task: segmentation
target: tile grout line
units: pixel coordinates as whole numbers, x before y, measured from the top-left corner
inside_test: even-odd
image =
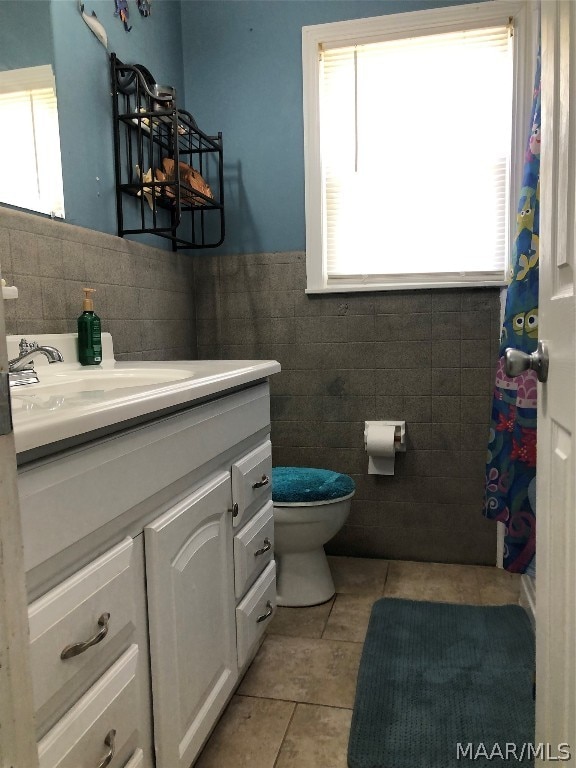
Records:
[[[353,712],[353,707],[346,707],[337,705],[307,701],[300,701],[283,698],[276,698],[264,696],[257,696],[253,694],[239,694],[237,693],[233,695],[243,698],[247,698],[267,701],[282,702],[296,705],[301,704],[318,707],[323,707],[333,709],[349,711]]]
[[[290,717],[285,730],[276,755],[272,768],[276,768],[283,746],[286,740],[286,736],[294,719],[298,703],[299,702],[294,702],[294,706]]]
[[[339,593],[336,591],[328,614],[324,623],[324,627],[323,628],[319,639],[324,639],[324,635],[330,618],[332,614],[336,600],[338,597]]]
[[[382,586],[382,591],[381,595],[383,598],[386,594],[386,587],[388,582],[388,578],[390,571],[390,562],[388,562],[384,579],[384,582]]]
[[[283,635],[277,634],[275,635],[268,635],[268,637],[280,637],[292,640],[310,640],[319,642],[330,643],[344,643],[342,644],[361,646],[363,645],[363,641],[361,642],[349,640],[344,640],[332,638],[322,638],[324,637],[315,638],[304,636],[299,636]]]

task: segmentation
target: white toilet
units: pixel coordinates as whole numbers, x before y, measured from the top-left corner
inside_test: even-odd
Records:
[[[299,607],[320,604],[330,599],[336,592],[323,545],[336,535],[347,519],[355,489],[354,482],[349,476],[327,470],[286,467],[275,467],[273,471],[274,528],[275,554],[277,565],[277,603],[282,606]]]

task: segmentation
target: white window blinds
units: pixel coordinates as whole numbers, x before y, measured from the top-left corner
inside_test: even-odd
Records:
[[[323,244],[328,280],[367,281],[406,282],[406,275],[430,276],[441,283],[503,278],[507,259],[508,237],[508,183],[511,143],[512,85],[511,32],[503,26],[322,49],[320,71],[320,138],[323,192]]]
[[[51,66],[41,66],[0,72],[0,144],[3,148],[2,171],[0,175],[0,202],[60,217],[64,217],[64,208],[60,144],[55,82]]]

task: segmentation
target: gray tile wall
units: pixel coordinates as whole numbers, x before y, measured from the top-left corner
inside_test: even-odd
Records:
[[[306,296],[304,253],[289,253],[220,257],[174,254],[127,240],[0,208],[0,262],[6,282],[19,286],[20,299],[5,303],[8,334],[75,331],[84,285],[97,288],[96,306],[105,330],[112,332],[118,359],[239,358],[273,358],[281,361],[283,372],[271,378],[274,463],[323,466],[351,474],[358,485],[349,522],[327,549],[335,554],[471,563],[493,563],[495,554],[495,527],[480,514],[493,365],[497,354],[499,299],[496,289]],[[409,451],[397,457],[395,477],[368,476],[363,441],[364,420],[406,419]]]
[[[193,285],[192,255],[176,254],[116,237],[36,216],[0,208],[0,263],[4,278],[19,288],[19,300],[5,302],[7,334],[23,334],[76,332],[76,319],[82,311],[83,286],[96,288],[95,310],[102,319],[103,330],[112,333],[117,359],[193,359],[197,357]]]
[[[358,485],[348,523],[326,549],[333,554],[464,563],[494,564],[496,527],[481,514],[493,368],[497,357],[499,326],[499,293],[497,289],[449,290],[306,296],[304,253],[282,253],[224,257],[206,256],[195,258],[195,297],[199,358],[275,358],[282,364],[282,373],[272,377],[272,436],[275,465],[320,466],[351,474]],[[397,456],[395,477],[368,476],[363,440],[364,420],[406,419],[408,452]]]

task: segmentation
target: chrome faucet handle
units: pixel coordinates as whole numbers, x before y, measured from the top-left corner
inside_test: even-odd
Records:
[[[38,343],[34,341],[28,342],[25,338],[21,338],[19,345],[19,351],[21,356],[38,347]]]
[[[13,371],[14,365],[18,363],[21,359],[32,351],[39,345],[34,341],[29,342],[26,338],[21,338],[19,345],[19,356],[9,361],[9,370]],[[30,361],[30,363],[22,367],[22,370],[30,371],[34,371],[33,361]]]

